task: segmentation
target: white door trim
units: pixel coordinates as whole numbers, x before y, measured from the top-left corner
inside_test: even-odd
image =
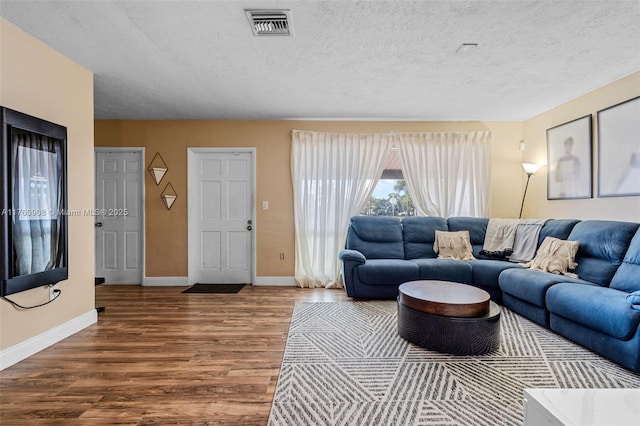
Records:
[[[187,185],[188,201],[187,217],[188,225],[188,284],[191,285],[195,284],[194,276],[195,274],[192,258],[193,254],[192,243],[196,236],[193,235],[195,230],[192,221],[190,220],[193,201],[191,197],[198,193],[198,191],[193,190],[190,174],[190,170],[194,166],[196,155],[200,153],[247,153],[251,154],[252,185],[251,192],[251,212],[253,227],[253,232],[251,232],[251,274],[252,282],[256,282],[256,234],[257,226],[255,218],[256,218],[256,147],[222,148],[212,148],[214,147],[203,148],[187,147],[187,174],[188,180]]]
[[[145,266],[146,268],[146,236],[145,232],[146,228],[145,223],[145,181],[146,173],[145,147],[94,147],[94,164],[95,162],[95,157],[98,152],[139,152],[141,156],[141,163],[143,167],[141,168],[140,172],[141,216],[140,221],[142,237],[141,246],[141,253],[140,253],[142,261],[141,270],[141,275],[140,279],[142,284],[146,275]],[[94,181],[95,179],[95,174],[98,171],[94,171]]]

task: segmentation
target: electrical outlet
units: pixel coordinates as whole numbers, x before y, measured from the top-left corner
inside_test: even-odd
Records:
[[[280,260],[284,260],[285,259],[285,255],[284,252],[281,252],[280,255]]]
[[[50,301],[54,299],[59,291],[57,283],[53,285],[49,285],[49,299]]]

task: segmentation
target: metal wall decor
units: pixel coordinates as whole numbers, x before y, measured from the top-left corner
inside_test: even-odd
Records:
[[[168,170],[168,167],[159,153],[156,153],[147,169],[157,185],[161,182]]]
[[[169,210],[170,210],[174,203],[177,198],[177,194],[171,183],[168,183],[165,188],[161,194],[161,197],[168,211]]]

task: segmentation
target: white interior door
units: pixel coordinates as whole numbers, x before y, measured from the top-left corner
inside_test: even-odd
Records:
[[[240,283],[251,283],[252,278],[253,240],[253,151],[234,151],[215,149],[190,149],[188,154],[189,232],[189,282],[207,284]]]
[[[142,221],[142,192],[143,160],[141,151],[97,150],[96,155],[95,203],[96,247],[96,277],[104,277],[107,283],[132,284],[142,284],[142,247],[143,242]]]

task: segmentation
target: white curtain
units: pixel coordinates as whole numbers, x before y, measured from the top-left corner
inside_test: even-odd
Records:
[[[27,275],[53,269],[63,254],[60,236],[62,222],[58,219],[61,207],[62,182],[60,172],[61,168],[60,141],[55,139],[29,132],[16,132],[12,135],[13,193],[13,205],[16,210],[12,217],[12,231],[16,260],[14,265],[16,275]]]
[[[419,215],[448,217],[461,216],[488,217],[491,170],[491,132],[423,132],[399,134],[398,141],[401,164],[406,184]]]
[[[369,198],[382,173],[385,161],[395,136],[388,134],[336,134],[293,130],[292,138],[292,168],[296,254],[295,263],[295,276],[298,287],[341,287],[338,253],[344,246],[350,217],[358,214]]]

